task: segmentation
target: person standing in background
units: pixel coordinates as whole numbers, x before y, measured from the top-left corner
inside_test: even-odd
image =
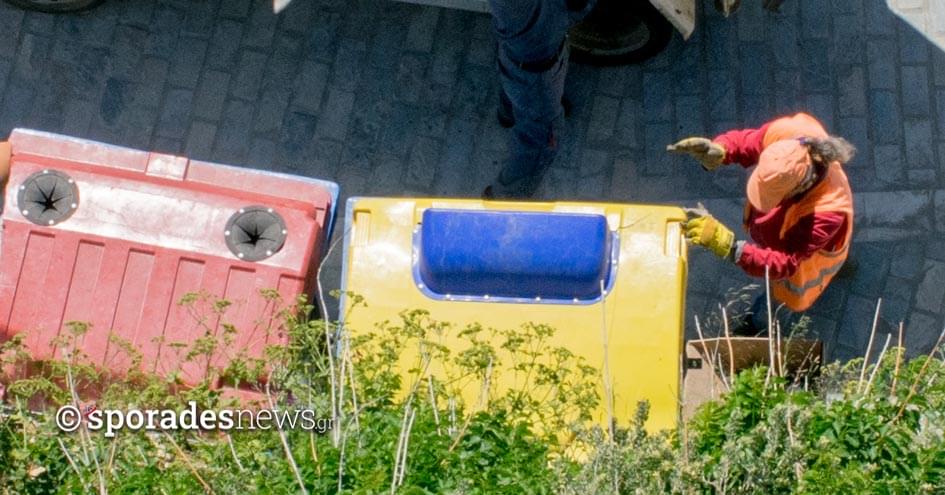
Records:
[[[498,41],[498,67],[501,89],[498,117],[501,125],[512,128],[511,144],[508,156],[500,173],[482,193],[483,199],[528,198],[534,193],[542,176],[557,155],[565,111],[562,102],[568,65],[567,30],[587,15],[596,4],[596,0],[488,0],[492,11],[494,28]]]

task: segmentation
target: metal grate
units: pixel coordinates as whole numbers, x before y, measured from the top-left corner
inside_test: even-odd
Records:
[[[77,210],[79,199],[78,188],[74,180],[64,173],[54,170],[47,169],[29,176],[18,188],[17,203],[20,213],[31,222],[38,225],[51,226],[66,220]]]
[[[261,261],[273,255],[281,249],[284,243],[288,232],[283,218],[271,208],[260,206],[247,206],[239,210],[231,216],[226,225],[224,235],[226,243],[231,252],[239,259],[247,261]]]

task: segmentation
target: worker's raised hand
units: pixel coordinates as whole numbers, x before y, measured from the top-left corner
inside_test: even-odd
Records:
[[[687,240],[693,244],[699,245],[708,249],[721,258],[732,260],[735,243],[735,237],[733,232],[710,215],[696,216],[683,223],[684,234]]]
[[[710,171],[714,170],[723,164],[725,158],[726,152],[725,148],[707,138],[701,137],[689,137],[667,146],[667,151],[678,153],[684,153],[689,155],[700,162],[705,170]]]

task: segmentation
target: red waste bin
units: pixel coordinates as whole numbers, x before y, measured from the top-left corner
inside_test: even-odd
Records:
[[[189,385],[205,377],[205,363],[184,362],[178,343],[188,344],[226,322],[237,328],[232,345],[214,356],[214,365],[221,366],[238,351],[259,358],[266,345],[284,342],[286,336],[267,327],[278,309],[260,294],[260,289],[274,289],[290,304],[300,293],[313,294],[316,268],[330,233],[339,186],[331,182],[240,168],[129,149],[48,133],[17,129],[11,134],[12,156],[9,180],[5,191],[0,242],[0,341],[22,332],[29,352],[37,359],[52,358],[58,351],[54,343],[68,321],[90,322],[91,326],[78,345],[96,366],[122,372],[130,362],[109,337],[112,333],[133,344],[143,355],[142,368],[163,374],[180,369],[180,378]],[[200,292],[232,302],[218,323],[211,315],[201,324],[191,308],[177,304],[185,293]]]

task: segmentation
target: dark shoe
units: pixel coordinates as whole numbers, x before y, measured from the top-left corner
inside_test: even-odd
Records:
[[[767,309],[767,301],[766,294],[762,293],[757,296],[748,311],[741,315],[732,319],[730,330],[732,335],[742,337],[762,337],[767,336],[768,332]]]
[[[564,115],[567,119],[571,116],[573,107],[571,100],[567,96],[563,96],[561,102],[563,109]]]
[[[497,112],[497,118],[500,125],[504,128],[510,128],[514,126],[515,121],[511,102],[503,90],[500,90],[500,100]]]
[[[494,200],[495,198],[493,191],[492,185],[488,185],[484,190],[481,195],[482,200]]]
[[[756,337],[766,335],[766,329],[760,329],[756,327],[753,317],[751,313],[747,313],[731,322],[730,332],[732,337]]]
[[[506,128],[510,128],[514,126],[515,121],[509,110],[508,114],[504,107],[500,105],[497,111],[497,119],[501,127]]]

